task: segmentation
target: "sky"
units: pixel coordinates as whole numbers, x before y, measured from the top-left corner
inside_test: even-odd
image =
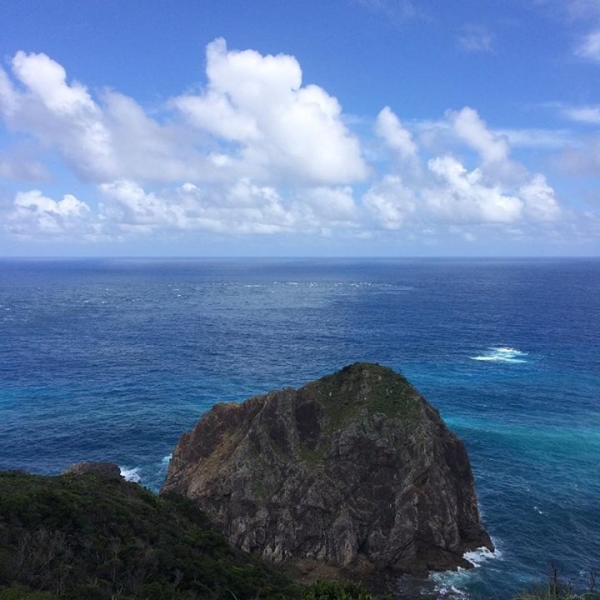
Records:
[[[0,5],[0,256],[600,256],[600,0],[252,0],[1,0]]]

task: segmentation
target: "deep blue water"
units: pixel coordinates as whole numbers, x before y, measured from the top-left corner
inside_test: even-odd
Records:
[[[498,547],[497,558],[486,560],[474,571],[434,577],[430,585],[440,590],[455,587],[473,597],[504,598],[545,578],[552,563],[571,581],[584,584],[590,570],[600,565],[600,260],[104,260],[0,260],[0,469],[23,469],[42,474],[55,474],[82,459],[114,461],[154,489],[159,487],[175,441],[216,401],[239,400],[283,386],[297,386],[356,361],[376,361],[401,371],[440,411],[451,428],[465,441],[470,455],[484,521]]]

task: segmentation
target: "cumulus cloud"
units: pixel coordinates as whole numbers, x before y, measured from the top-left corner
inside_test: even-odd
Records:
[[[519,191],[519,195],[523,202],[525,215],[535,221],[554,221],[560,216],[560,209],[553,189],[547,182],[545,177],[541,174],[535,174],[529,182],[520,187]]]
[[[202,94],[181,96],[173,100],[173,105],[186,115],[192,125],[215,136],[237,144],[238,151],[236,159],[254,179],[290,178],[303,182],[328,184],[361,181],[367,176],[368,169],[361,155],[359,142],[347,129],[341,120],[341,108],[337,100],[316,85],[302,86],[302,71],[295,57],[285,55],[263,56],[255,51],[229,51],[224,40],[218,39],[207,47],[207,68],[208,86]]]
[[[45,196],[38,189],[26,192],[21,192],[16,195],[12,210],[8,215],[6,221],[6,228],[10,233],[22,237],[32,237],[36,236],[49,237],[65,237],[73,234],[77,236],[92,233],[90,208],[86,203],[69,194],[65,195],[62,200],[57,201]]]
[[[367,191],[363,197],[363,205],[370,213],[378,225],[385,229],[396,230],[402,228],[408,218],[416,212],[415,194],[403,184],[402,180],[399,176],[387,175]]]
[[[12,129],[27,133],[52,150],[58,150],[68,165],[85,181],[101,182],[125,178],[134,178],[153,181],[171,181],[183,177],[206,177],[209,172],[214,177],[214,163],[194,149],[193,140],[187,139],[183,128],[160,125],[148,117],[140,106],[130,98],[116,92],[106,91],[102,94],[102,103],[96,102],[85,86],[77,82],[68,83],[65,69],[46,55],[18,52],[12,60],[13,83],[5,72],[0,69],[0,113]]]
[[[424,198],[429,209],[436,215],[450,221],[511,223],[522,219],[523,203],[519,198],[512,195],[504,194],[499,186],[486,186],[481,169],[476,169],[470,172],[456,159],[450,156],[431,159],[428,164],[429,171],[433,174],[438,186],[424,191]]]
[[[512,224],[521,221],[551,221],[557,219],[560,213],[559,205],[554,192],[542,174],[530,174],[525,167],[510,158],[510,147],[507,137],[492,132],[474,109],[466,107],[459,111],[449,111],[446,115],[448,126],[442,128],[446,137],[453,137],[477,153],[480,165],[469,171],[461,161],[450,153],[430,159],[427,165],[431,181],[425,184],[422,196],[428,210],[439,218],[452,222]]]
[[[509,151],[509,147],[507,141],[491,132],[475,110],[466,106],[465,108],[457,112],[449,112],[448,115],[449,120],[452,125],[457,136],[478,152],[485,163],[493,163],[507,160]]]
[[[562,215],[554,189],[542,174],[532,173],[511,157],[511,144],[555,144],[555,138],[540,141],[537,131],[500,133],[491,129],[473,107],[448,112],[440,120],[426,124],[404,123],[388,105],[373,120],[373,133],[368,141],[377,156],[391,155],[393,160],[368,163],[337,99],[316,85],[303,85],[300,65],[293,56],[229,50],[222,39],[207,46],[206,83],[200,91],[174,97],[151,114],[133,99],[111,89],[95,94],[80,82],[69,80],[63,67],[44,54],[16,53],[8,73],[0,69],[0,114],[10,130],[29,140],[23,161],[12,151],[0,156],[0,176],[15,180],[47,180],[54,162],[61,162],[94,190],[86,203],[67,193],[56,201],[37,190],[18,192],[4,217],[4,230],[16,236],[35,238],[119,239],[130,236],[166,234],[176,236],[205,232],[222,235],[270,235],[287,234],[372,236],[377,235],[420,235],[432,240],[437,222],[468,240],[477,236],[477,227],[525,228],[530,224],[554,222]],[[571,114],[570,118],[595,123],[597,106],[591,105]],[[600,151],[589,152],[586,169],[600,165]],[[30,146],[43,149],[38,156],[30,156]]]
[[[353,196],[353,190],[351,186],[335,187],[327,187],[321,186],[304,191],[296,202],[296,210],[300,211],[303,204],[311,210],[313,223],[318,227],[329,227],[339,225],[354,228],[359,226],[360,215],[358,207]]]
[[[452,128],[454,135],[479,154],[482,162],[481,168],[483,173],[494,181],[509,182],[516,182],[525,175],[523,167],[509,158],[510,147],[506,138],[491,131],[475,110],[468,106],[459,111],[451,111],[446,114]]]
[[[414,160],[417,155],[417,147],[410,132],[402,126],[401,122],[391,109],[386,106],[378,115],[376,120],[375,129],[376,134],[385,141],[387,145],[403,159]]]
[[[22,92],[15,90],[5,74],[0,84],[4,90],[0,95],[0,107],[7,122],[14,127],[32,133],[45,142],[58,147],[70,164],[77,167],[88,177],[100,172],[106,176],[113,172],[115,158],[112,152],[110,132],[103,121],[102,112],[93,100],[85,87],[76,82],[68,85],[64,68],[44,54],[29,54],[19,51],[11,61],[13,74],[26,91]]]
[[[159,193],[147,192],[134,182],[122,180],[101,186],[103,200],[100,210],[105,229],[122,232],[147,234],[156,231],[203,231],[226,234],[267,234],[324,232],[332,227],[354,229],[359,225],[358,209],[354,201],[351,187],[332,188],[326,187],[306,188],[292,198],[285,200],[274,187],[258,185],[247,179],[242,179],[230,185],[215,187],[201,187],[189,182],[174,189],[166,189]]]
[[[101,183],[123,179],[172,182],[186,180],[198,182],[223,181],[247,177],[265,182],[293,179],[306,184],[346,183],[363,180],[369,172],[361,155],[360,144],[343,123],[341,107],[336,99],[316,85],[302,86],[301,68],[292,56],[263,56],[254,51],[228,51],[222,39],[207,46],[207,86],[204,94],[175,97],[169,104],[190,123],[153,120],[134,99],[106,89],[97,102],[83,84],[68,81],[65,69],[46,55],[18,52],[11,61],[13,80],[0,69],[0,113],[11,128],[28,133],[50,148],[57,149],[82,179]]]

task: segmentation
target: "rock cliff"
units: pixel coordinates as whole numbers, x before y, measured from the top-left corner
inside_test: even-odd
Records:
[[[97,462],[83,461],[72,465],[65,470],[63,474],[81,475],[90,474],[102,475],[119,479],[123,479],[120,469],[115,463],[103,462]]]
[[[464,552],[483,546],[494,549],[479,516],[471,468],[463,443],[446,427],[439,414],[400,374],[379,365],[357,363],[296,390],[284,389],[242,402],[217,404],[203,416],[193,430],[182,435],[174,451],[162,492],[174,491],[189,497],[210,516],[233,545],[278,563],[291,562],[303,568],[316,561],[338,571],[350,570],[364,574],[384,570],[415,573],[470,565],[463,557]]]

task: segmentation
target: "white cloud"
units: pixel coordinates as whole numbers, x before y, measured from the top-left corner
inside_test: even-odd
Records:
[[[561,212],[554,190],[541,174],[530,175],[523,169],[524,182],[517,186],[504,183],[500,180],[490,180],[479,167],[469,172],[460,161],[451,155],[431,159],[428,163],[428,169],[434,180],[421,194],[428,211],[447,222],[483,224],[487,223],[512,224],[519,222],[545,222],[557,220]]]
[[[375,129],[376,134],[386,142],[388,146],[398,154],[400,158],[408,160],[414,160],[417,155],[417,147],[410,132],[402,126],[400,121],[390,108],[386,106],[378,115],[376,120]]]
[[[17,52],[11,63],[14,82],[0,69],[0,114],[12,129],[28,133],[49,148],[58,150],[66,162],[84,180],[102,183],[121,179],[173,182],[184,180],[199,182],[229,181],[245,178],[270,182],[292,179],[307,184],[345,183],[363,180],[369,172],[361,154],[359,142],[344,125],[340,104],[317,85],[302,86],[300,65],[292,56],[262,56],[255,51],[228,52],[224,40],[218,40],[207,47],[208,89],[201,95],[176,97],[170,104],[187,117],[192,125],[155,121],[132,99],[113,91],[104,91],[98,103],[86,88],[77,82],[68,82],[65,69],[46,55]]]
[[[28,54],[18,51],[12,61],[13,74],[25,88],[25,93],[15,90],[5,76],[2,87],[9,86],[0,96],[0,108],[7,122],[17,129],[31,132],[43,141],[60,149],[68,162],[88,177],[100,173],[108,176],[115,170],[115,158],[112,151],[111,135],[103,120],[102,112],[90,96],[85,87],[76,82],[69,85],[66,81],[66,73],[63,67],[43,54]]]
[[[0,108],[2,111],[4,117],[8,120],[12,118],[14,114],[18,109],[19,101],[18,95],[13,88],[12,84],[8,76],[4,70],[0,67]]]
[[[56,201],[35,190],[18,193],[5,217],[5,230],[20,237],[47,238],[119,239],[139,235],[193,235],[204,232],[225,236],[290,234],[371,236],[382,235],[426,236],[431,241],[437,223],[456,228],[465,239],[480,237],[477,227],[509,230],[552,222],[563,216],[554,190],[543,175],[531,172],[511,158],[511,146],[546,148],[564,144],[570,133],[533,130],[492,130],[472,107],[448,112],[437,122],[405,125],[389,106],[382,109],[373,122],[374,135],[368,140],[376,155],[391,154],[398,160],[366,162],[359,140],[352,132],[338,101],[318,85],[303,86],[301,68],[295,57],[228,50],[222,39],[207,46],[207,82],[201,92],[174,97],[151,115],[132,98],[108,89],[95,96],[83,84],[68,79],[64,68],[44,54],[15,54],[10,75],[0,69],[0,114],[11,130],[26,140],[22,156],[12,151],[0,156],[0,176],[12,179],[44,179],[53,174],[48,171],[59,159],[84,181],[94,184],[100,204],[89,205],[68,194]],[[598,172],[600,153],[597,148],[582,157],[582,145],[562,162]],[[570,107],[569,118],[596,124],[598,106]]]
[[[353,228],[359,226],[359,212],[353,196],[353,190],[351,186],[337,187],[327,187],[321,186],[304,191],[300,196],[296,204],[296,209],[299,210],[302,205],[309,207],[321,227],[325,226],[329,227],[333,225],[345,225]]]
[[[385,229],[394,230],[400,229],[408,218],[416,212],[415,194],[409,189],[405,187],[400,177],[392,175],[388,175],[369,189],[363,197],[363,204],[378,224]]]
[[[43,195],[39,190],[32,190],[27,192],[19,192],[15,198],[12,211],[8,215],[6,221],[6,228],[11,234],[22,237],[63,237],[71,235],[78,236],[93,233],[89,206],[72,195],[68,194],[64,196],[62,200],[56,201]]]
[[[251,178],[264,180],[291,179],[307,183],[327,184],[344,183],[363,180],[367,175],[368,169],[361,155],[359,142],[347,129],[342,120],[341,108],[337,100],[315,85],[303,86],[300,66],[294,57],[284,55],[264,56],[254,51],[228,51],[224,40],[220,39],[207,46],[207,66],[208,86],[203,94],[182,96],[173,100],[173,104],[188,117],[192,125],[219,138],[236,143],[238,152],[235,156],[243,172]]]
[[[523,201],[513,195],[503,193],[500,187],[486,185],[480,168],[470,172],[456,159],[450,156],[446,156],[429,160],[428,167],[439,186],[424,191],[423,196],[431,212],[448,221],[483,223],[487,222],[504,223],[510,223],[521,220],[523,213]]]
[[[105,229],[119,232],[147,234],[157,231],[203,231],[227,234],[270,234],[300,232],[309,233],[319,232],[332,227],[353,229],[358,226],[358,210],[352,197],[352,187],[334,188],[319,187],[306,189],[296,199],[285,201],[274,187],[257,185],[249,180],[242,179],[231,185],[203,188],[189,182],[175,189],[166,189],[160,193],[146,192],[143,188],[131,181],[119,181],[100,186],[104,197],[100,211]]]
[[[461,140],[478,153],[482,161],[481,169],[484,175],[490,177],[493,181],[514,183],[524,176],[524,168],[509,158],[510,148],[507,139],[492,132],[474,109],[466,107],[457,112],[453,111],[447,112],[447,117],[457,138]]]
[[[584,123],[595,125],[600,125],[600,105],[590,105],[586,106],[567,106],[562,108],[561,113],[567,118],[574,121]]]
[[[474,109],[466,107],[457,112],[452,111],[448,113],[448,118],[454,130],[455,134],[472,148],[478,152],[485,163],[491,163],[504,161],[508,159],[509,147],[507,141],[501,137],[496,135],[490,131],[485,123]]]
[[[586,35],[575,49],[575,54],[581,58],[596,62],[600,62],[600,30],[596,30]]]
[[[58,150],[66,162],[83,180],[97,182],[110,181],[122,178],[132,178],[154,181],[172,181],[182,177],[218,177],[210,160],[197,152],[183,128],[179,130],[172,126],[163,126],[149,118],[134,100],[115,92],[104,92],[102,104],[95,102],[86,88],[77,82],[68,84],[64,68],[44,54],[26,54],[19,51],[12,60],[12,69],[17,85],[12,83],[5,72],[0,69],[0,113],[12,129],[28,133],[52,150]]]
[[[548,184],[545,177],[540,174],[535,174],[531,180],[519,189],[519,196],[523,200],[525,216],[535,221],[555,221],[559,216],[561,212],[553,189]]]

